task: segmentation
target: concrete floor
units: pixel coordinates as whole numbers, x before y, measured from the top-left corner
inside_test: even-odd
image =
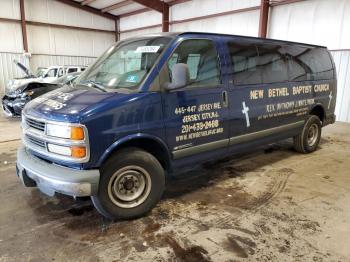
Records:
[[[244,156],[228,158],[218,162],[211,163],[184,174],[169,183],[164,197],[160,204],[147,216],[133,221],[112,222],[102,219],[94,209],[89,201],[77,201],[61,196],[54,198],[45,197],[38,190],[25,188],[21,185],[15,174],[16,149],[19,144],[19,121],[10,121],[1,119],[0,150],[0,198],[1,202],[0,215],[0,261],[185,261],[348,261],[350,257],[350,125],[341,123],[325,128],[320,149],[313,154],[301,155],[292,150],[290,141],[271,145]]]

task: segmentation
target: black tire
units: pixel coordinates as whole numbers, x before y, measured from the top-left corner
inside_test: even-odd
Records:
[[[140,217],[152,209],[160,200],[164,191],[165,185],[165,181],[164,170],[159,162],[154,156],[147,152],[138,148],[127,148],[119,151],[107,160],[100,170],[101,175],[100,179],[98,192],[96,196],[91,197],[94,205],[100,214],[109,219],[128,219]],[[141,196],[136,200],[131,201],[122,199],[128,197],[128,194],[134,194],[142,192]],[[145,183],[145,188],[140,191],[142,180],[142,176]],[[132,190],[128,189],[130,184],[132,184]],[[135,178],[138,182],[133,182]],[[135,192],[137,190],[140,192]]]
[[[321,122],[318,116],[312,115],[310,115],[306,121],[302,131],[299,135],[293,137],[294,143],[294,147],[297,152],[304,153],[304,154],[314,152],[317,148],[319,144],[321,136],[322,127]]]

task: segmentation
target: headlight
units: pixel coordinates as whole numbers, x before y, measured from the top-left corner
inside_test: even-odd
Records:
[[[53,144],[49,144],[47,145],[48,147],[48,151],[51,151],[49,152],[60,154],[60,155],[71,156],[71,149],[70,147],[62,146]]]
[[[70,147],[66,146],[62,146],[49,143],[48,144],[48,151],[54,153],[75,158],[84,158],[86,155],[86,147],[84,146],[72,146]]]
[[[85,137],[84,130],[82,127],[78,126],[61,125],[53,124],[48,123],[46,126],[46,133],[49,137],[50,136],[69,139],[76,140],[83,140]]]

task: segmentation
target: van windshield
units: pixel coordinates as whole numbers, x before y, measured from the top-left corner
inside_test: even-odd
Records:
[[[167,37],[155,37],[151,38],[147,38],[121,42],[107,50],[95,63],[86,69],[84,73],[76,80],[75,85],[87,85],[96,87],[104,91],[110,92],[133,93],[139,91],[139,87],[143,80],[149,72],[168,43],[170,42],[171,38]]]

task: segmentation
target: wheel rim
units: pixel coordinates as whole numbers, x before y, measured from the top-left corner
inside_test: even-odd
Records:
[[[143,203],[147,198],[151,190],[151,178],[149,173],[144,169],[138,166],[127,166],[115,172],[112,176],[109,182],[108,187],[108,195],[111,201],[116,205],[123,208],[132,208],[137,206]]]
[[[308,131],[308,135],[307,139],[309,147],[310,146],[314,146],[318,138],[319,129],[318,128],[317,124],[312,124],[309,129]]]

